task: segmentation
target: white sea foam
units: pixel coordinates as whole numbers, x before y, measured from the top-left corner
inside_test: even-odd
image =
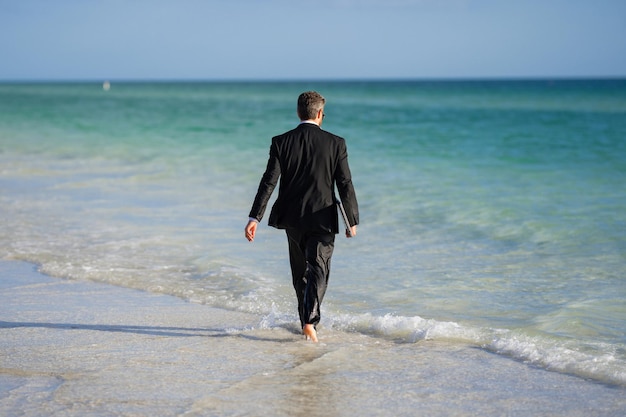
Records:
[[[357,315],[344,313],[331,313],[324,316],[322,328],[383,338],[405,343],[417,343],[425,341],[443,341],[467,345],[483,349],[548,370],[565,373],[605,383],[626,386],[626,362],[623,358],[624,346],[618,349],[622,352],[615,352],[616,346],[599,343],[595,344],[582,344],[575,340],[555,337],[542,333],[532,335],[520,330],[514,330],[474,327],[453,322],[445,322],[419,317],[408,317],[392,315],[377,316],[367,313]],[[277,304],[272,304],[270,312],[262,317],[259,327],[265,329],[294,326],[296,318],[295,314],[282,310]]]
[[[610,349],[615,349],[614,345],[608,346],[602,343],[582,345],[574,340],[563,338],[556,338],[546,334],[529,335],[521,331],[514,331],[503,329],[478,328],[453,322],[445,322],[417,317],[406,317],[390,315],[375,316],[368,313],[356,316],[345,314],[332,316],[325,322],[333,329],[389,338],[410,343],[432,340],[456,342],[478,347],[553,371],[557,371],[612,384],[626,386],[626,361],[616,356],[617,352],[611,353]]]
[[[611,384],[626,386],[626,361],[610,352],[615,346],[608,347],[604,344],[589,345],[583,346],[572,340],[555,339],[546,335],[540,336],[531,336],[518,332],[508,332],[503,336],[497,337],[484,347],[497,353],[506,355],[549,370],[562,372]]]

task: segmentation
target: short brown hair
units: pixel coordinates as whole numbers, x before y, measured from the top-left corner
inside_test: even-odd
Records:
[[[309,120],[317,118],[317,113],[324,108],[325,102],[325,98],[318,93],[314,91],[303,92],[298,98],[297,111],[299,116],[301,120]]]

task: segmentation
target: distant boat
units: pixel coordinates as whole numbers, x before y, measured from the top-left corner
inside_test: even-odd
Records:
[[[104,91],[109,91],[111,87],[111,85],[109,81],[104,81],[102,87]]]

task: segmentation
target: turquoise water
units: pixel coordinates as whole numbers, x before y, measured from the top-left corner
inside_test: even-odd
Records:
[[[258,314],[261,327],[285,326],[297,321],[289,273],[285,234],[263,225],[253,245],[244,240],[243,227],[266,161],[271,137],[296,125],[295,101],[299,92],[315,88],[328,99],[324,128],[346,138],[362,220],[356,240],[338,239],[322,322],[323,327],[412,343],[429,338],[473,345],[541,367],[626,386],[626,80],[534,81],[400,82],[152,83],[113,83],[109,92],[99,84],[0,84],[0,210],[3,220],[0,236],[3,258],[36,262],[46,274],[71,279],[90,280],[174,295],[199,303]]]

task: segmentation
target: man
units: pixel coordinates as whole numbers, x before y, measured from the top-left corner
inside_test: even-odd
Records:
[[[246,239],[254,241],[257,227],[263,216],[269,199],[280,177],[279,194],[270,214],[269,225],[286,231],[289,247],[289,254],[293,283],[298,301],[298,310],[304,336],[317,343],[316,325],[320,322],[320,307],[327,287],[335,237],[339,230],[338,216],[334,190],[335,184],[345,209],[350,228],[346,230],[346,237],[356,236],[356,226],[359,222],[358,206],[351,178],[345,139],[320,129],[324,118],[325,98],[316,92],[311,91],[300,94],[297,104],[297,112],[301,122],[296,128],[272,139],[267,167],[262,177],[245,229]]]

